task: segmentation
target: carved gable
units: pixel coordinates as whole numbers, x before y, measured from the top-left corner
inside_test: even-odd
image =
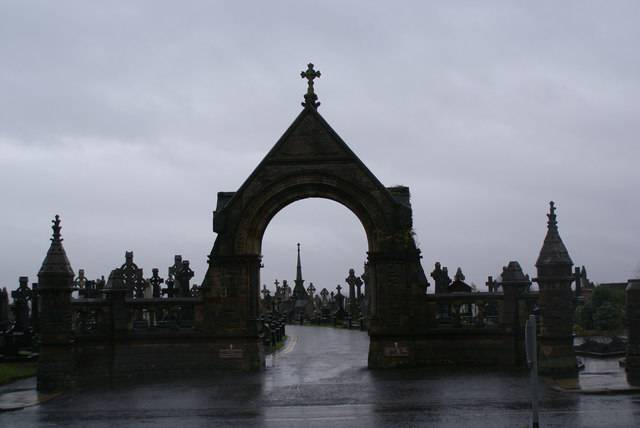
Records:
[[[269,154],[266,159],[270,161],[295,160],[308,159],[312,158],[316,160],[324,158],[351,158],[353,155],[343,142],[332,132],[328,126],[316,111],[305,109]]]

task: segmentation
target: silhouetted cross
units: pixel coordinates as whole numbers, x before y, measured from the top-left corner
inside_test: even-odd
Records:
[[[318,97],[314,92],[314,79],[321,77],[321,72],[318,70],[314,70],[314,65],[310,62],[306,71],[301,71],[301,77],[308,79],[308,88],[307,92],[304,97],[306,101],[302,103],[302,106],[316,108],[321,104],[317,101]]]
[[[304,78],[308,79],[308,93],[312,93],[313,91],[314,80],[315,78],[319,78],[321,76],[321,72],[318,70],[314,70],[314,65],[311,63],[308,64],[308,68],[306,71],[302,71],[301,73],[301,77]]]

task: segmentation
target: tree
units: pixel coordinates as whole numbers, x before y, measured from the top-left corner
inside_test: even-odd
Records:
[[[593,308],[590,300],[583,305],[577,307],[575,317],[576,323],[581,327],[586,330],[591,330],[594,328],[593,323]]]
[[[605,303],[611,303],[615,306],[620,308],[624,308],[625,299],[624,290],[619,290],[610,288],[600,287],[596,287],[593,291],[591,297],[591,301],[594,312],[598,310],[599,307]]]
[[[596,329],[601,330],[618,330],[622,324],[622,312],[613,302],[607,301],[601,304],[593,314],[593,324]]]
[[[575,318],[577,325],[586,330],[590,330],[594,329],[607,331],[618,330],[622,327],[622,322],[624,314],[625,297],[624,290],[613,289],[602,287],[596,287],[593,291],[589,300],[582,306],[576,308]]]

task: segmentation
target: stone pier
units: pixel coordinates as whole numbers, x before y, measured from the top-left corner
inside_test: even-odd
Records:
[[[577,363],[573,347],[573,329],[574,295],[571,289],[573,263],[559,234],[554,203],[550,201],[550,212],[548,216],[548,230],[536,264],[539,288],[539,302],[541,321],[541,327],[539,335],[539,370],[542,375],[563,376],[572,376],[577,374]]]
[[[629,281],[626,290],[626,318],[628,330],[628,341],[626,355],[626,367],[628,382],[633,385],[640,385],[640,279],[634,279]]]
[[[65,389],[74,385],[72,375],[74,370],[71,350],[72,338],[72,314],[71,297],[74,274],[62,244],[60,219],[57,214],[53,223],[53,235],[49,249],[38,274],[39,284],[38,290],[39,294],[40,348],[37,377],[38,391],[51,391]]]

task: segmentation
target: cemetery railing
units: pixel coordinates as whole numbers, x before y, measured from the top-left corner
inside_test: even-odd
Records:
[[[202,298],[198,297],[177,297],[173,298],[124,298],[123,300],[111,298],[90,298],[72,299],[73,332],[77,338],[86,337],[111,335],[115,332],[124,333],[150,333],[161,334],[165,332],[173,334],[190,331],[194,331],[201,315]]]
[[[525,318],[531,313],[537,302],[538,298],[538,292],[526,292],[513,299],[506,298],[503,292],[453,292],[455,293],[431,294],[426,296],[427,304],[431,305],[434,316],[431,323],[431,328],[460,328],[483,329],[502,329]],[[513,316],[518,316],[519,320],[514,320]]]

